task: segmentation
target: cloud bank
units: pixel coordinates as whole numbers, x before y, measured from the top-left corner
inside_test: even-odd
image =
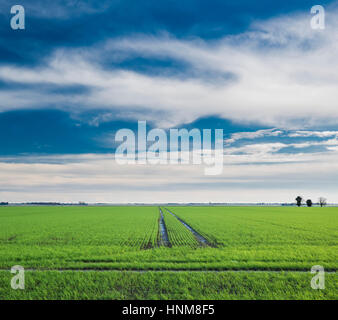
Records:
[[[88,46],[75,44],[76,33],[66,41],[57,42],[65,35],[54,34],[51,46],[57,48],[46,58],[49,47],[39,56],[34,50],[34,63],[16,63],[10,59],[16,41],[5,39],[9,43],[7,59],[0,61],[0,112],[56,109],[70,114],[79,127],[87,119],[90,128],[99,128],[118,119],[130,125],[138,120],[146,120],[154,127],[168,128],[191,123],[198,119],[210,117],[227,119],[244,127],[248,124],[262,128],[258,130],[233,132],[225,137],[224,168],[222,175],[212,177],[203,175],[204,167],[193,165],[137,165],[121,166],[116,163],[112,154],[79,154],[7,156],[0,159],[0,198],[9,201],[77,201],[100,202],[291,202],[298,193],[314,200],[323,195],[331,202],[337,202],[338,131],[334,129],[338,124],[338,41],[338,10],[327,6],[326,30],[312,30],[310,26],[311,13],[297,13],[254,22],[245,32],[229,34],[216,39],[181,36],[164,32],[153,34],[127,34],[111,37],[112,32],[107,32],[98,40],[88,36]],[[34,23],[39,17],[52,24],[46,33],[55,29],[55,20],[63,24],[69,18],[74,1],[65,1],[65,7],[52,3],[49,10],[36,10],[42,6],[28,5]],[[95,13],[104,11],[108,2],[96,3],[89,1],[78,7],[79,25],[89,16],[95,19]],[[97,143],[105,145],[116,128],[98,130]],[[34,34],[29,33],[22,46],[34,47]],[[81,150],[90,149],[92,145],[86,145]],[[75,132],[70,124],[69,135]],[[34,134],[28,141],[37,141]],[[77,145],[81,140],[73,139]]]
[[[259,131],[233,134],[238,139],[232,143],[227,142],[224,151],[224,162],[222,174],[215,176],[204,176],[205,166],[188,164],[184,165],[121,165],[115,162],[113,154],[51,155],[12,157],[0,157],[0,174],[1,178],[0,197],[9,201],[63,201],[74,202],[78,201],[123,203],[134,202],[248,202],[292,202],[295,196],[300,194],[316,201],[319,196],[326,196],[330,202],[338,202],[336,190],[336,182],[338,178],[338,132],[315,141],[313,137],[302,137],[309,132],[297,131],[298,137],[292,137],[293,142],[266,142],[264,138],[271,138],[272,130]],[[295,132],[278,131],[278,137],[290,138]],[[324,147],[320,151],[306,148],[315,146]],[[291,153],[283,151],[291,147],[296,149]],[[237,144],[243,139],[246,143]]]
[[[0,112],[25,108],[43,108],[50,107],[77,113],[100,109],[118,114],[122,118],[140,120],[145,113],[148,120],[165,127],[191,122],[201,117],[213,115],[243,123],[256,123],[272,126],[287,128],[319,127],[324,125],[336,125],[338,121],[338,94],[337,90],[338,48],[336,39],[338,35],[338,11],[328,11],[326,30],[312,30],[310,26],[311,14],[302,14],[280,17],[265,21],[254,23],[247,32],[236,35],[230,35],[218,40],[204,41],[200,39],[177,39],[169,35],[149,36],[141,35],[109,40],[89,48],[58,49],[53,55],[38,66],[25,68],[7,64],[0,66],[0,80],[13,85],[10,89],[6,88],[0,90]],[[180,63],[183,67],[169,71],[159,68],[155,72],[134,70],[133,67],[123,67],[123,63],[136,58],[140,58],[152,61],[170,61]],[[51,90],[52,86],[65,88],[75,86],[81,86],[87,90],[66,95]],[[51,86],[46,89],[41,84]]]

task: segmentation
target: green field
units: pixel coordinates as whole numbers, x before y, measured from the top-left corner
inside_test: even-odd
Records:
[[[170,246],[163,246],[161,230],[159,226],[160,214],[158,207],[92,207],[88,206],[50,207],[0,207],[0,299],[181,299],[337,299],[338,293],[336,270],[338,262],[338,208],[254,207],[173,207],[167,208],[182,220],[207,241],[207,245],[200,242],[190,230],[164,208],[162,210]],[[10,288],[10,267],[21,264],[26,270],[26,290],[14,290]],[[312,265],[322,265],[326,270],[325,290],[313,290],[310,286],[310,281],[313,276],[310,272]]]

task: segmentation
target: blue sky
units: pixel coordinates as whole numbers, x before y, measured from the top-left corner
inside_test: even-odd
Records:
[[[183,202],[292,201],[297,193],[314,199],[325,195],[331,202],[338,201],[336,164],[338,159],[337,56],[338,14],[336,1],[320,1],[326,10],[326,30],[312,30],[310,26],[312,1],[306,1],[155,1],[19,1],[26,9],[26,30],[10,29],[10,7],[18,2],[3,0],[0,5],[0,153],[0,199],[11,201],[60,201],[145,202],[178,201]],[[193,166],[161,167],[117,167],[111,156],[115,149],[111,137],[120,128],[136,129],[137,120],[147,120],[149,128],[224,128],[225,173],[218,177],[205,177],[201,169]]]

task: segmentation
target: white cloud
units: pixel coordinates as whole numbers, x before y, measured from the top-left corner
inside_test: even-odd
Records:
[[[256,143],[235,147],[226,147],[224,151],[224,165],[222,174],[215,176],[204,176],[204,165],[120,165],[116,163],[112,154],[100,154],[45,156],[6,157],[0,158],[0,172],[1,180],[0,195],[1,199],[9,201],[64,201],[113,202],[117,203],[126,202],[237,202],[260,202],[269,201],[276,202],[293,201],[296,194],[300,193],[315,200],[323,194],[332,202],[338,202],[336,183],[338,176],[338,139],[328,139],[323,141],[309,141],[305,143]],[[300,148],[320,144],[327,146],[327,151],[291,154],[277,152],[282,149],[289,146]]]
[[[317,137],[321,138],[334,137],[338,137],[338,131],[297,131],[289,133],[289,137]]]
[[[221,40],[205,42],[201,40],[178,40],[169,36],[125,38],[111,41],[91,49],[58,50],[49,61],[37,68],[22,68],[9,65],[0,67],[0,80],[36,85],[36,89],[24,90],[0,90],[0,112],[20,108],[44,108],[48,103],[57,108],[69,108],[73,112],[78,112],[95,109],[118,110],[122,118],[125,112],[127,118],[141,119],[145,114],[148,121],[154,120],[159,126],[168,126],[191,121],[204,116],[215,115],[243,123],[254,122],[277,127],[293,128],[299,126],[299,120],[305,126],[338,124],[338,93],[337,89],[338,81],[338,45],[336,40],[338,35],[338,11],[328,11],[330,25],[323,31],[312,30],[309,23],[311,16],[307,14],[276,18],[262,22],[256,22],[248,32],[234,36],[228,36]],[[119,69],[106,70],[99,65],[100,59],[111,54],[123,59],[129,56],[143,56],[151,58],[165,57],[182,61],[188,65],[193,72],[191,76],[182,77],[182,73],[169,76],[165,74],[152,75]],[[61,85],[82,85],[90,87],[90,91],[72,96],[65,96],[42,92],[38,86],[43,83]]]
[[[56,164],[26,163],[0,163],[0,174],[2,178],[2,185],[7,187],[0,189],[1,199],[12,201],[59,201],[118,202],[148,202],[171,201],[195,202],[206,201],[230,202],[235,201],[292,201],[295,195],[301,193],[306,195],[313,194],[314,198],[324,194],[332,201],[338,201],[334,187],[333,181],[337,179],[337,154],[331,159],[323,161],[318,157],[307,163],[298,162],[294,163],[256,164],[241,165],[225,164],[223,174],[213,178],[203,175],[203,168],[194,165],[180,166],[169,165],[163,166],[137,165],[119,166],[112,160],[100,158],[73,163]]]
[[[261,130],[250,132],[240,132],[232,134],[230,139],[226,139],[225,142],[229,144],[230,144],[239,140],[244,139],[253,139],[265,137],[271,137],[271,136],[275,137],[280,135],[283,134],[283,131],[275,129],[263,129],[265,130]]]

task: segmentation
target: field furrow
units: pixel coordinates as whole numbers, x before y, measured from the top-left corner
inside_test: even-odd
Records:
[[[175,217],[166,211],[167,210],[162,209],[164,219],[168,233],[169,240],[173,247],[174,246],[187,246],[192,248],[196,248],[200,245],[199,243],[192,233]]]

